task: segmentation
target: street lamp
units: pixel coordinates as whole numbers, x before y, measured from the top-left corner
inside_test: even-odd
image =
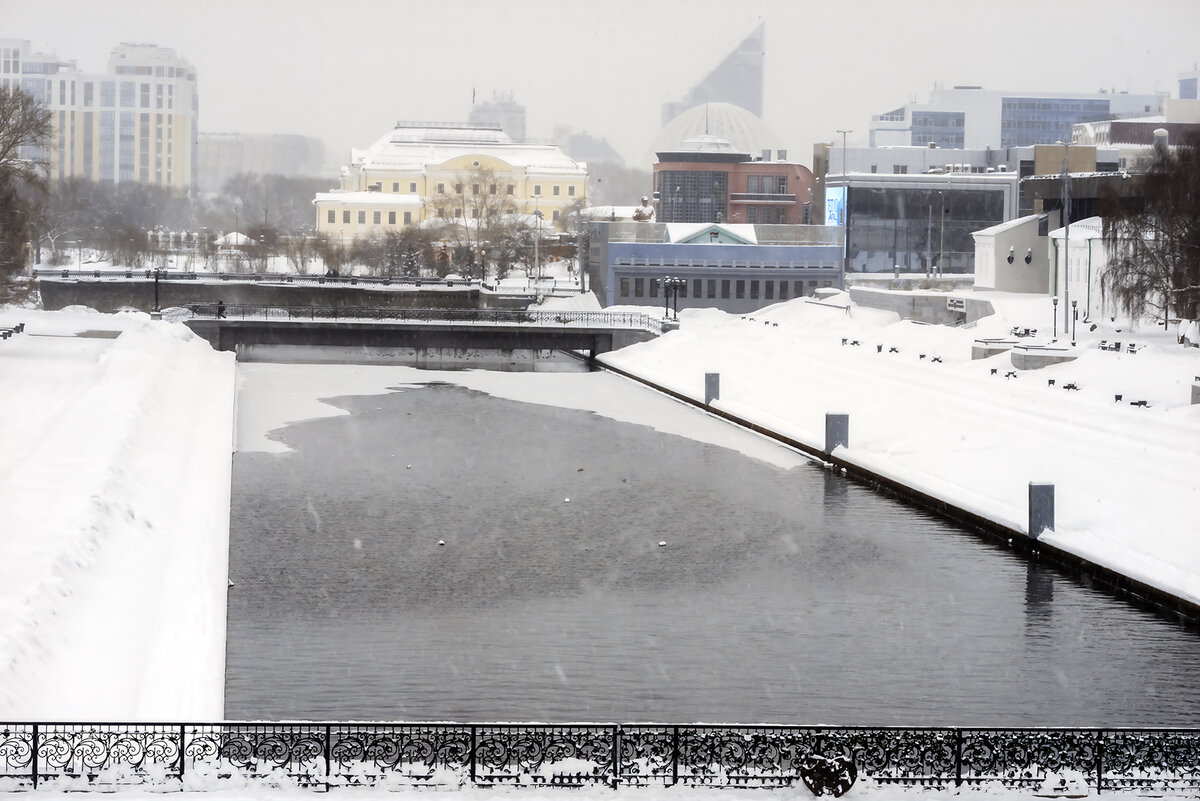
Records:
[[[240,222],[239,218],[240,206],[235,204],[234,208],[235,216],[235,236],[233,241],[234,253],[238,252],[237,248],[238,248],[240,236],[239,233],[239,226]],[[235,256],[235,262],[236,268],[240,268],[240,260]]]
[[[1064,300],[1069,301],[1070,266],[1069,261],[1070,199],[1069,143],[1059,141],[1064,147],[1064,157],[1062,170],[1063,186],[1064,251],[1064,271],[1063,282]],[[1064,304],[1064,314],[1066,314],[1066,304]],[[1064,319],[1064,331],[1067,323]]]
[[[1057,296],[1052,296],[1053,314],[1053,329],[1052,341],[1056,340],[1057,336],[1057,308],[1059,300]]]
[[[844,233],[844,273],[850,272],[849,240],[849,224],[850,220],[849,209],[849,184],[847,176],[847,134],[854,131],[850,129],[838,129],[836,132],[841,134],[843,139],[842,168],[843,197]]]
[[[1076,326],[1078,314],[1077,311],[1077,300],[1071,300],[1070,302],[1072,315],[1071,332],[1072,346],[1076,346]]]
[[[670,310],[667,305],[672,293],[673,293],[674,319],[678,320],[678,295],[681,288],[686,285],[686,279],[680,277],[666,276],[657,280],[657,283],[662,287],[664,299],[664,318],[668,318]]]

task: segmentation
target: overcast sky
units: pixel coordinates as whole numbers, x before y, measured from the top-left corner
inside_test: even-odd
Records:
[[[681,98],[763,20],[766,24],[764,120],[794,157],[809,163],[814,142],[834,140],[838,129],[854,129],[849,141],[865,144],[870,117],[914,100],[924,102],[936,83],[1011,90],[1177,92],[1177,76],[1200,60],[1200,0],[1091,0],[821,0],[564,0],[491,2],[446,0],[0,0],[0,37],[28,38],[35,49],[75,61],[81,71],[104,72],[111,47],[121,42],[146,42],[172,48],[198,69],[201,132],[301,133],[326,140],[330,162],[345,162],[350,147],[367,147],[400,120],[465,121],[474,89],[480,102],[506,90],[527,108],[529,137],[550,138],[558,124],[605,138],[630,162],[645,167],[650,143],[660,126],[660,103]]]

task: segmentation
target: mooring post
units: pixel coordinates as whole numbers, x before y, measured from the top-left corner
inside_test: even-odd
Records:
[[[719,399],[720,373],[705,373],[705,404],[708,405],[714,400]]]
[[[1028,515],[1028,533],[1031,538],[1036,539],[1046,530],[1053,530],[1055,525],[1054,494],[1054,484],[1049,483],[1029,482]]]
[[[849,414],[841,414],[827,413],[825,425],[825,446],[824,451],[826,455],[830,455],[834,449],[840,445],[848,447],[848,428]]]

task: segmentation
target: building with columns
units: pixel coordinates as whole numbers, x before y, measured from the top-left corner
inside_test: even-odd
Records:
[[[113,49],[106,73],[79,72],[74,62],[33,51],[28,40],[0,39],[0,85],[21,89],[46,105],[52,114],[53,139],[46,151],[34,155],[47,160],[51,180],[77,178],[118,183],[136,182],[180,189],[188,189],[195,183],[195,151],[198,134],[198,95],[195,69],[172,50],[150,44],[121,44]]]
[[[401,123],[365,150],[352,150],[351,163],[342,168],[340,188],[315,196],[317,233],[345,240],[376,235],[437,218],[470,220],[484,196],[494,209],[497,203],[515,213],[529,215],[539,214],[548,227],[559,221],[572,206],[586,203],[587,165],[569,158],[558,146],[518,143],[495,125],[472,125],[449,123]]]

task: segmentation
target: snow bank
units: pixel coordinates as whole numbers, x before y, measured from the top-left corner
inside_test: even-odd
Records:
[[[0,719],[148,720],[213,719],[223,716],[225,605],[234,385],[233,355],[215,352],[187,329],[138,314],[104,315],[77,309],[55,313],[3,310],[0,325],[24,320],[26,332],[0,343],[0,442],[0,556]]]

